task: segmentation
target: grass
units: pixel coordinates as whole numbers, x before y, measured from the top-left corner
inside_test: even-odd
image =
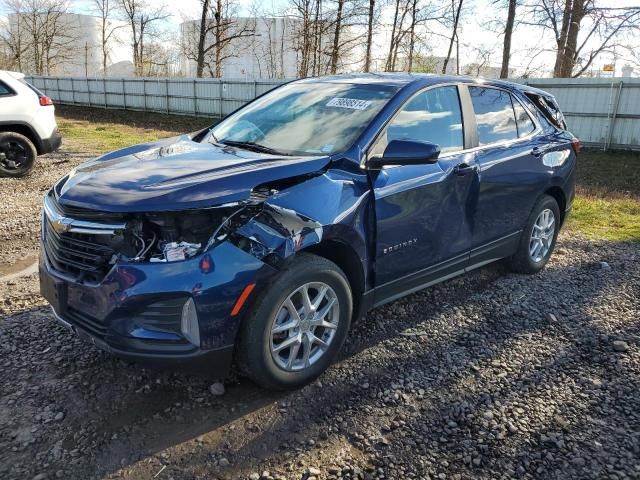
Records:
[[[640,241],[640,152],[605,152],[593,150],[584,150],[579,157],[577,176],[577,193],[572,214],[568,223],[570,229],[584,234],[592,238],[616,241]]]
[[[99,154],[136,144],[143,143],[177,135],[187,132],[198,130],[215,123],[214,119],[174,116],[150,113],[119,110],[108,110],[67,106],[56,106],[57,121],[64,138],[67,150],[95,153]]]
[[[594,150],[583,150],[578,162],[577,195],[568,225],[570,229],[593,238],[617,241],[640,241],[640,152],[605,152]],[[215,123],[215,119],[198,118],[118,110],[57,106],[58,122],[65,139],[65,146],[67,150],[91,153],[102,153],[135,144],[154,140],[200,129]]]

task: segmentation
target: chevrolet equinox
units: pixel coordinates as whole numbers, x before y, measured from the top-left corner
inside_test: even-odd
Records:
[[[340,351],[351,324],[372,308],[502,258],[517,272],[534,273],[543,269],[553,251],[558,232],[572,206],[579,141],[569,132],[553,95],[532,87],[507,82],[460,77],[396,74],[365,74],[306,79],[290,82],[260,96],[211,127],[195,133],[118,150],[82,164],[56,183],[44,197],[40,270],[41,291],[51,305],[57,320],[96,346],[121,357],[164,364],[196,364],[221,377],[233,363],[264,387],[282,389],[305,385],[323,372]]]

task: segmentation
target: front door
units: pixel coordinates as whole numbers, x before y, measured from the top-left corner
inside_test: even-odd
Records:
[[[399,139],[426,141],[440,145],[442,153],[437,163],[421,165],[387,166],[378,171],[371,171],[374,191],[377,223],[376,244],[376,286],[380,295],[375,296],[378,304],[383,296],[386,300],[423,286],[436,279],[463,270],[467,262],[470,245],[469,205],[468,201],[469,193],[477,179],[473,154],[464,154],[464,136],[458,88],[454,85],[426,89],[413,96],[388,124],[371,149],[369,156],[383,153],[389,141]]]

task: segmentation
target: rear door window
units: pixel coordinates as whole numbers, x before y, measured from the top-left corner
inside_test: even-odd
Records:
[[[514,112],[511,100],[511,95],[507,92],[499,89],[482,87],[470,86],[469,89],[477,123],[479,144],[484,145],[506,141],[514,140],[518,138],[518,134]]]
[[[536,128],[534,123],[529,115],[525,109],[520,102],[516,99],[512,97],[513,106],[515,114],[518,135],[518,139],[524,137],[532,133]]]

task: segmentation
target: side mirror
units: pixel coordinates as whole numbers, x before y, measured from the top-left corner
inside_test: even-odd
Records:
[[[402,140],[391,140],[382,155],[378,155],[370,158],[367,165],[371,168],[378,169],[385,165],[410,165],[429,164],[436,163],[438,157],[440,153],[440,146],[426,141]]]

